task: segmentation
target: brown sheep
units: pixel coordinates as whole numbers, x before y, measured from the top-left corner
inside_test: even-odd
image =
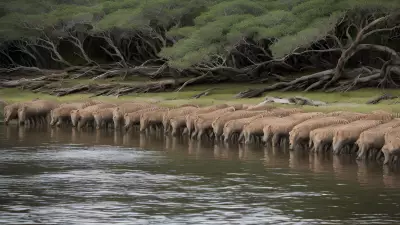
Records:
[[[93,117],[96,125],[96,129],[99,129],[104,125],[106,129],[110,123],[111,125],[113,122],[113,112],[115,108],[106,108],[102,109],[99,109],[93,112]]]
[[[351,122],[354,121],[362,119],[368,116],[364,113],[351,112],[343,111],[337,111],[335,112],[327,113],[326,116],[329,117],[340,117],[345,119]]]
[[[101,102],[92,100],[88,100],[90,101],[80,102],[64,103],[59,106],[60,107],[73,107],[77,109],[83,109],[89,106],[95,105],[97,104],[101,104]]]
[[[241,133],[245,125],[248,124],[254,120],[263,117],[273,116],[276,117],[282,117],[290,115],[294,112],[292,111],[282,110],[278,109],[274,109],[268,112],[269,111],[267,111],[258,115],[253,116],[251,117],[247,117],[239,119],[229,120],[229,121],[225,123],[223,130],[224,141],[227,142],[233,133]]]
[[[309,139],[309,135],[312,130],[319,128],[337,124],[344,124],[348,123],[348,120],[338,117],[325,117],[321,118],[315,118],[308,120],[305,121],[293,127],[292,131],[289,132],[289,149],[293,149],[298,146],[304,146],[303,143],[308,143]]]
[[[239,104],[233,104],[228,106],[231,107],[232,107],[236,109],[237,110],[244,110],[248,108],[248,105],[247,104],[243,104],[237,103]]]
[[[94,122],[94,118],[92,114],[95,111],[99,109],[110,108],[112,108],[116,106],[115,104],[105,103],[101,103],[103,104],[98,104],[86,107],[87,108],[82,109],[72,110],[70,114],[71,116],[72,127],[73,126],[78,126],[76,127],[81,128],[84,126],[89,122],[91,123]]]
[[[385,143],[384,137],[385,133],[389,131],[393,128],[399,127],[400,125],[400,119],[395,119],[393,120],[388,122],[377,126],[370,129],[366,130],[360,134],[360,136],[356,142],[356,145],[357,143],[359,149],[357,159],[359,160],[364,158],[368,150],[373,149],[381,149]]]
[[[5,105],[3,109],[4,123],[6,126],[12,120],[18,120],[18,111],[19,107],[26,103],[28,103],[36,100],[31,100],[33,101],[28,101],[24,102],[14,103]]]
[[[362,119],[367,120],[378,120],[389,121],[393,119],[393,118],[392,114],[385,111],[379,110],[375,110],[377,111],[374,111],[370,114],[366,114],[368,115],[364,118]]]
[[[335,129],[339,127],[344,126],[343,124],[338,124],[340,125],[333,125],[316,129],[311,131],[309,136],[309,147],[314,149],[314,151],[318,153],[323,151],[323,150],[328,148],[332,143],[334,134],[335,134]]]
[[[164,128],[164,132],[166,133],[169,131],[170,127],[170,119],[175,118],[173,117],[185,116],[197,111],[199,109],[196,107],[190,106],[186,106],[184,107],[175,109],[171,109],[164,113],[162,120],[162,123]]]
[[[151,112],[162,109],[166,109],[167,110],[169,108],[155,106],[153,107],[151,107],[140,110],[134,112],[126,113],[124,115],[124,130],[127,131],[132,127],[135,125],[141,124],[140,123],[140,118],[142,114],[149,112]]]
[[[182,127],[183,129],[186,125],[186,116],[180,116],[170,119],[170,124],[172,129],[171,134],[171,135],[176,136],[178,132]]]
[[[217,139],[219,139],[223,133],[223,129],[226,122],[230,120],[245,118],[246,118],[258,115],[263,114],[271,116],[277,116],[279,115],[281,117],[300,112],[301,110],[297,109],[275,108],[268,111],[263,110],[261,111],[254,111],[240,110],[233,113],[227,116],[222,117],[222,116],[217,118],[212,124],[214,133]],[[268,113],[271,112],[272,114]]]
[[[297,125],[307,120],[326,116],[324,113],[318,112],[311,112],[309,113],[299,113],[291,115],[290,115],[286,117],[287,121],[283,122],[279,122],[279,121],[271,123],[263,128],[263,135],[264,133],[263,141],[266,142],[272,137],[272,145],[274,146],[278,146],[282,139],[289,136],[289,132]]]
[[[122,104],[115,108],[113,112],[113,116],[114,128],[117,129],[119,128],[122,122],[123,118],[126,112],[127,113],[135,112],[143,109],[150,108],[154,108],[155,106],[151,104],[147,103],[124,103],[126,104]]]
[[[253,111],[239,110],[228,114],[230,115],[219,116],[212,122],[212,126],[213,130],[216,140],[220,140],[219,139],[223,133],[223,129],[226,122],[232,120],[237,119],[246,118],[254,116],[259,115],[266,112],[267,111]]]
[[[254,120],[250,123],[245,125],[241,134],[243,137],[245,141],[245,145],[246,144],[250,143],[250,139],[252,135],[253,136],[263,135],[263,127],[275,121],[282,121],[286,120],[285,118],[270,116],[272,117],[265,117],[258,119]]]
[[[395,128],[386,133],[384,137],[385,143],[381,150],[384,155],[384,164],[388,164],[391,160],[392,156],[397,156],[397,158],[400,154],[400,127],[396,127],[398,128]]]
[[[225,123],[223,130],[224,142],[228,142],[232,134],[242,132],[244,126],[249,123],[256,119],[260,118],[260,115],[256,115],[258,116],[255,116],[247,118],[237,119],[231,120]]]
[[[197,115],[195,120],[194,121],[194,126],[195,130],[190,137],[194,138],[197,133],[197,138],[200,140],[205,133],[212,130],[212,122],[218,117],[222,115],[222,116],[226,116],[235,111],[236,109],[233,107],[230,107],[208,113],[204,114],[201,114]]]
[[[254,111],[265,110],[269,111],[276,108],[276,106],[270,105],[258,105],[254,106],[251,106],[246,109],[248,111]]]
[[[332,143],[333,151],[334,154],[338,154],[342,150],[345,145],[352,144],[357,140],[362,132],[366,130],[377,126],[383,123],[381,120],[358,120],[337,128],[336,127],[335,132]]]
[[[71,118],[70,114],[72,110],[74,110],[78,109],[76,106],[72,105],[61,105],[61,106],[56,108],[50,111],[52,112],[50,114],[51,118],[50,125],[53,126],[55,125],[60,126],[69,122],[71,122]]]
[[[188,132],[189,138],[192,134],[194,129],[194,121],[197,117],[197,115],[202,114],[210,113],[211,112],[229,107],[227,104],[219,104],[217,105],[216,105],[205,107],[199,109],[195,112],[186,116],[186,127]]]
[[[194,138],[202,128],[200,130],[200,127],[204,127],[206,129],[207,126],[204,126],[200,123],[203,123],[203,120],[211,120],[210,125],[211,127],[211,124],[218,116],[226,114],[228,112],[232,112],[236,110],[237,109],[233,106],[229,106],[231,107],[224,108],[210,112],[201,114],[189,115],[187,117],[187,128],[189,133],[192,133],[188,136],[191,138]],[[203,132],[202,132],[201,136],[205,133]],[[199,120],[200,116],[202,118]]]
[[[59,103],[53,101],[43,100],[37,100],[35,101],[29,102],[21,105],[18,109],[18,114],[19,124],[24,125],[26,120],[31,119],[29,118],[36,119],[46,121],[47,117],[50,113],[52,109],[59,107]]]
[[[24,103],[15,103],[11,104],[4,106],[3,112],[4,120],[4,124],[7,125],[8,125],[9,121],[16,119],[18,119],[18,111],[19,107]]]
[[[162,126],[163,117],[164,113],[168,111],[170,109],[166,108],[159,108],[159,109],[154,111],[143,113],[140,117],[140,132],[144,132],[149,126],[149,125],[153,125],[157,127]]]

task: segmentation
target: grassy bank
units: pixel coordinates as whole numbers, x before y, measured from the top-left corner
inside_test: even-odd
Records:
[[[329,111],[342,110],[362,112],[368,112],[373,110],[382,109],[394,112],[400,112],[400,104],[394,104],[398,99],[384,101],[375,105],[370,105],[364,104],[370,99],[383,94],[383,91],[379,89],[364,89],[343,93],[335,93],[313,92],[308,93],[302,92],[272,92],[266,93],[263,97],[248,99],[235,99],[234,95],[248,88],[255,88],[265,86],[265,84],[219,84],[217,85],[200,85],[186,88],[179,92],[155,93],[134,94],[118,97],[103,96],[92,98],[95,99],[113,102],[117,101],[132,100],[139,100],[151,102],[157,102],[162,105],[169,106],[191,103],[202,105],[208,105],[222,103],[240,103],[255,104],[261,102],[266,96],[283,97],[301,96],[309,98],[313,100],[320,100],[328,103],[328,105],[320,107],[304,106],[305,111]],[[39,94],[17,89],[0,89],[0,99],[10,102],[14,102],[30,100],[35,98],[48,99],[56,99],[62,102],[80,100],[88,98],[92,94],[74,94],[63,97],[59,97],[43,94]],[[192,99],[191,97],[205,90],[213,87],[218,88],[211,92],[208,96],[204,96],[198,99]],[[386,93],[390,93],[394,95],[400,95],[400,90],[385,90]],[[84,80],[76,80],[73,82],[82,83],[87,83],[92,81]],[[280,105],[286,107],[291,107],[293,106]],[[103,83],[106,81],[100,81]]]

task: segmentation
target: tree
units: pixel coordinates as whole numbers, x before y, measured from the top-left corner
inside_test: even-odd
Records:
[[[186,76],[192,76],[188,83],[234,81],[248,81],[272,79],[282,81],[286,73],[310,71],[311,75],[306,75],[295,80],[282,82],[257,90],[251,90],[238,94],[239,98],[257,96],[268,90],[307,90],[323,89],[328,91],[339,90],[343,91],[366,86],[392,87],[397,85],[390,75],[399,72],[399,46],[393,44],[398,38],[400,19],[397,13],[400,8],[399,0],[383,0],[378,3],[373,0],[235,0],[190,0],[186,1],[170,0],[151,0],[147,1],[133,0],[87,0],[83,1],[71,0],[44,0],[36,3],[26,0],[7,1],[1,0],[2,8],[0,12],[0,55],[7,72],[34,67],[40,69],[55,68],[77,73],[75,77],[88,76],[98,79],[121,75],[126,76],[140,74],[152,78]],[[371,58],[378,58],[380,62],[374,64],[361,60],[360,52],[368,52]],[[312,74],[316,70],[320,72]]]

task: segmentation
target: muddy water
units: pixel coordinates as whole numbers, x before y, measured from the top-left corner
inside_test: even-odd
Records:
[[[125,135],[111,131],[78,132],[72,129],[22,129],[0,126],[0,224],[188,224],[383,224],[400,224],[400,173],[373,163],[358,163],[350,157],[315,156],[278,149],[270,149],[259,146],[215,145],[208,142],[191,141],[154,135],[150,136],[135,134]]]

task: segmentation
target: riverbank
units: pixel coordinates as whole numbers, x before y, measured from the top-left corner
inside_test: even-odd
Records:
[[[115,96],[101,96],[93,97],[93,93],[87,93],[71,94],[66,96],[60,97],[52,95],[34,92],[17,88],[4,88],[0,90],[0,100],[8,102],[17,102],[29,100],[37,98],[46,99],[55,99],[62,102],[73,101],[90,98],[110,102],[132,100],[137,100],[156,103],[166,106],[172,106],[190,103],[204,106],[221,103],[227,103],[232,104],[239,103],[256,104],[264,101],[266,96],[270,96],[284,98],[299,96],[305,97],[314,100],[322,101],[328,104],[324,106],[302,106],[305,111],[321,111],[326,112],[342,110],[358,112],[368,112],[379,109],[394,112],[400,112],[400,99],[384,100],[376,104],[365,104],[370,100],[383,94],[388,93],[394,96],[400,96],[400,90],[396,89],[391,90],[371,89],[363,89],[341,93],[337,92],[333,93],[317,92],[269,92],[260,97],[254,98],[234,98],[237,93],[244,90],[263,87],[268,84],[211,84],[209,85],[203,85],[189,86],[178,92],[139,93],[126,95],[117,97]],[[107,80],[98,81],[86,80],[82,79],[65,82],[66,85],[77,84],[102,84],[107,83]],[[193,97],[207,90],[211,90],[208,94],[194,99]],[[295,107],[292,105],[278,104],[283,107]],[[131,81],[137,84],[145,81]],[[108,80],[112,83],[116,80]]]

